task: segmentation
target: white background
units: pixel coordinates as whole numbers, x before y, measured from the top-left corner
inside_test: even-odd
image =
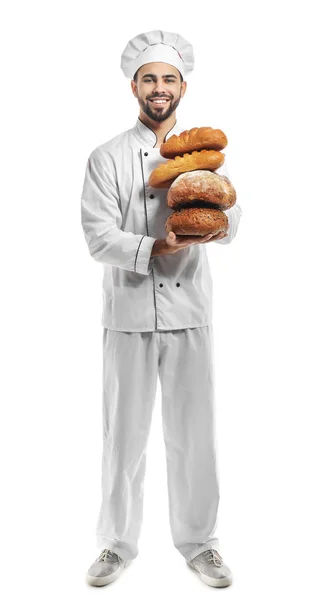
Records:
[[[0,515],[2,588],[4,597],[63,598],[85,598],[95,593],[85,582],[85,572],[96,557],[95,528],[100,502],[102,433],[101,416],[102,330],[101,321],[102,267],[90,257],[80,223],[80,199],[86,161],[92,149],[134,125],[140,109],[120,68],[120,56],[128,41],[139,33],[157,28],[179,33],[194,45],[195,69],[188,79],[188,89],[176,112],[183,127],[209,126],[222,129],[229,139],[225,155],[243,214],[236,239],[228,245],[207,244],[214,285],[214,316],[218,455],[220,478],[219,534],[221,554],[233,573],[233,585],[225,592],[236,598],[300,597],[315,598],[315,574],[317,570],[317,494],[316,490],[317,422],[317,159],[316,26],[312,2],[202,2],[198,3],[134,2],[128,5],[98,1],[13,2],[2,15],[1,202],[1,368],[1,419],[2,507]],[[143,524],[137,560],[105,592],[117,598],[132,592],[141,598],[207,595],[214,591],[202,583],[173,546],[169,526],[164,447],[161,424],[159,383],[147,456]]]

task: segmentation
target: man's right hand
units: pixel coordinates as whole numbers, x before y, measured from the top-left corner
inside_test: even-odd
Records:
[[[210,234],[203,236],[195,236],[177,235],[173,232],[169,232],[165,239],[157,239],[154,244],[152,250],[151,256],[171,254],[175,253],[180,250],[194,244],[199,244],[211,242],[217,239],[221,239],[229,234],[226,232],[222,232],[216,235]]]
[[[181,249],[194,244],[200,244],[215,240],[220,239],[228,235],[228,232],[222,232],[218,234],[214,235],[211,233],[204,236],[195,236],[177,235],[173,232],[169,232],[166,238],[166,244],[172,254],[173,253],[178,251]]]

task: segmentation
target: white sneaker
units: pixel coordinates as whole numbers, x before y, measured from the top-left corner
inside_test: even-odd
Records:
[[[109,584],[117,578],[125,567],[131,562],[131,560],[125,561],[119,556],[107,549],[104,549],[88,570],[86,576],[87,583],[94,586],[101,586]]]
[[[202,581],[207,584],[214,587],[224,587],[230,585],[232,582],[232,575],[230,570],[224,563],[222,558],[216,549],[210,549],[198,555],[190,561],[186,561],[188,566],[197,571]]]

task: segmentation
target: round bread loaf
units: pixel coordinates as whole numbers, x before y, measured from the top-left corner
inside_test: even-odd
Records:
[[[160,153],[163,157],[170,158],[197,150],[207,149],[222,150],[227,145],[228,141],[226,136],[222,130],[209,127],[201,127],[183,131],[178,135],[174,134],[165,142],[160,147]]]
[[[195,170],[180,174],[173,182],[170,187],[167,194],[167,205],[172,208],[180,207],[181,206],[186,207],[193,204],[203,206],[208,204],[217,209],[224,210],[231,208],[236,203],[236,192],[230,181],[226,176],[215,173],[209,170]]]
[[[226,214],[219,209],[206,208],[186,208],[174,211],[168,218],[165,224],[165,228],[167,232],[173,231],[177,235],[195,235],[202,236],[212,232],[215,235],[221,232],[226,232],[228,229],[228,218]]]
[[[212,170],[219,168],[224,163],[225,157],[223,153],[213,150],[203,150],[199,151],[194,151],[190,154],[186,153],[182,156],[178,156],[159,165],[152,171],[149,177],[148,184],[153,187],[158,188],[164,188],[169,187],[172,183],[181,173],[201,169],[207,169]]]

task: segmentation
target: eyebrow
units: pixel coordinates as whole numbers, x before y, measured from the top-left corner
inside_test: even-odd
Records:
[[[150,74],[146,74],[142,76],[142,78],[147,77],[151,77],[155,78],[158,77],[154,74],[148,73]],[[161,77],[172,77],[176,79],[178,78],[173,74],[166,74]]]

